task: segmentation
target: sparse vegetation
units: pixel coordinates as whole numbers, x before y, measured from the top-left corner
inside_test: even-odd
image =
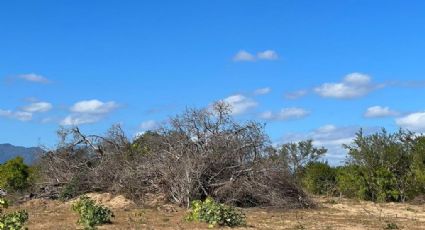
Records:
[[[222,226],[234,227],[246,225],[246,218],[244,213],[238,210],[233,207],[215,202],[210,196],[204,201],[194,201],[191,203],[190,210],[185,219],[188,221],[200,221],[209,224],[209,227]]]
[[[397,224],[393,222],[388,222],[390,223],[387,223],[384,229],[400,229]]]
[[[96,226],[111,223],[111,220],[114,216],[113,212],[109,209],[100,205],[96,204],[93,200],[86,196],[82,196],[76,203],[72,205],[72,210],[79,214],[79,218],[78,223],[82,225],[86,229],[90,230],[91,229],[95,229]]]
[[[27,211],[23,210],[18,211],[10,213],[4,213],[4,210],[8,208],[8,203],[6,199],[0,198],[0,230],[16,230],[25,229],[25,225],[28,220],[28,215]]]

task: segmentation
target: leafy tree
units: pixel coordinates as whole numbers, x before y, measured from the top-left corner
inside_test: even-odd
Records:
[[[305,141],[301,141],[297,143],[291,143],[285,144],[280,148],[279,152],[281,157],[286,164],[290,169],[295,177],[298,178],[300,174],[304,168],[308,163],[317,161],[320,157],[324,155],[327,151],[324,147],[318,148],[313,145],[313,140],[307,140]]]
[[[363,181],[365,186],[364,191],[364,198],[375,201],[404,201],[408,198],[409,194],[415,193],[415,183],[416,174],[412,167],[415,165],[415,154],[414,149],[417,141],[413,133],[402,130],[392,134],[387,133],[384,128],[382,131],[365,137],[361,129],[356,135],[354,142],[350,145],[344,145],[349,150],[347,164],[355,166],[357,171],[354,175],[358,176],[357,180]]]
[[[30,168],[24,163],[24,159],[21,157],[17,157],[10,160],[0,166],[0,187],[5,188],[10,191],[20,191],[26,189],[29,185],[30,172]]]

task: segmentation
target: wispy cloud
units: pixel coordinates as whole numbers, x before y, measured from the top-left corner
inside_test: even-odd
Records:
[[[252,62],[258,60],[264,60],[271,61],[279,59],[279,56],[277,52],[273,50],[266,50],[259,52],[255,55],[245,50],[239,50],[233,57],[233,61],[240,62],[247,61]]]
[[[277,60],[279,57],[276,51],[272,50],[267,50],[257,53],[257,58],[261,60]]]
[[[266,120],[287,120],[300,119],[305,117],[309,115],[311,113],[310,112],[302,108],[292,107],[290,108],[284,108],[278,112],[275,113],[271,111],[267,111],[263,113],[262,113],[260,117]]]
[[[397,116],[399,113],[397,111],[393,110],[388,107],[376,106],[371,106],[373,107],[369,107],[364,114],[364,117],[369,118],[380,118],[384,117]]]
[[[26,74],[18,75],[17,78],[20,79],[30,82],[34,83],[38,83],[45,84],[50,83],[50,80],[45,77],[44,76],[33,73],[28,73],[30,74]]]
[[[4,110],[0,109],[0,116],[3,117],[9,118],[11,119],[15,119],[21,121],[28,121],[32,120],[32,113],[20,111]]]
[[[241,50],[239,51],[234,55],[233,60],[237,62],[248,61],[255,61],[255,59],[256,59],[254,55],[244,50]]]
[[[257,89],[254,91],[254,95],[264,95],[268,94],[272,91],[270,87],[265,87],[267,88],[261,88]]]
[[[42,112],[46,112],[52,109],[53,107],[51,103],[47,102],[34,102],[29,105],[22,108],[23,111],[33,113]]]
[[[143,131],[154,130],[158,128],[159,128],[160,124],[160,123],[154,120],[148,120],[143,122],[142,122],[140,126],[140,129]]]
[[[298,91],[286,93],[285,96],[286,99],[294,100],[302,97],[308,94],[308,90],[298,90]]]
[[[66,116],[60,123],[61,125],[68,126],[75,126],[84,124],[88,124],[95,123],[99,121],[103,118],[102,116],[98,116],[90,114],[73,114]]]

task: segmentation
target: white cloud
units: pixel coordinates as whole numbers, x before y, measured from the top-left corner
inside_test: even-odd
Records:
[[[319,95],[323,97],[335,98],[342,99],[349,99],[354,98],[361,97],[366,95],[372,91],[383,86],[379,86],[372,84],[370,76],[360,73],[351,73],[344,78],[342,82],[338,83],[325,83],[320,86],[315,88],[314,91]]]
[[[29,112],[19,111],[4,110],[0,109],[0,116],[12,119],[16,119],[22,121],[28,121],[32,120],[32,113]]]
[[[262,95],[269,94],[271,92],[271,88],[267,87],[265,88],[260,88],[254,91],[254,95]]]
[[[285,94],[285,98],[287,99],[294,100],[302,97],[308,94],[308,91],[306,90],[297,90],[299,91],[292,92]]]
[[[423,112],[418,112],[409,114],[403,117],[397,118],[396,120],[396,124],[403,128],[410,129],[408,130],[419,132],[425,132],[425,111]]]
[[[263,60],[277,60],[279,57],[276,51],[272,50],[266,50],[261,52],[260,51],[257,55],[257,58]]]
[[[233,58],[234,61],[255,61],[255,56],[252,54],[244,50],[240,50]]]
[[[120,106],[114,101],[105,102],[95,99],[92,100],[88,100],[80,101],[74,104],[70,109],[72,113],[63,119],[60,123],[62,125],[77,125],[95,123],[101,120]]]
[[[238,95],[233,95],[226,98],[223,101],[227,103],[231,106],[233,115],[239,115],[244,113],[250,109],[254,108],[258,106],[258,103],[255,101],[240,94],[236,94]]]
[[[142,122],[141,126],[140,124],[140,129],[143,131],[154,130],[158,128],[159,128],[160,124],[156,121],[152,120],[150,120]]]
[[[102,118],[102,116],[95,115],[89,114],[71,114],[64,118],[60,123],[61,125],[68,126],[75,126],[85,124],[95,123],[101,120]]]
[[[240,50],[235,55],[234,54],[233,61],[248,61],[265,60],[271,61],[276,60],[280,57],[279,56],[277,52],[273,50],[267,50],[259,52],[255,55],[249,52],[244,50]]]
[[[52,109],[52,104],[47,102],[34,102],[29,105],[22,108],[23,111],[33,113],[42,112],[46,112]]]
[[[267,111],[261,114],[261,118],[268,120],[286,120],[299,119],[307,116],[311,113],[310,112],[302,108],[293,107],[291,108],[284,108],[280,111],[276,113],[270,112],[272,111]]]
[[[46,77],[32,73],[28,73],[30,74],[24,74],[16,76],[20,79],[27,81],[36,83],[40,83],[45,84],[50,83],[50,82]]]
[[[369,118],[386,117],[390,116],[394,116],[398,115],[398,112],[390,109],[389,107],[376,106],[372,106],[367,109],[364,115],[364,117]]]
[[[78,102],[73,105],[70,110],[75,113],[98,114],[105,114],[110,112],[118,108],[118,104],[114,101],[104,102],[94,99],[95,100],[87,100]]]

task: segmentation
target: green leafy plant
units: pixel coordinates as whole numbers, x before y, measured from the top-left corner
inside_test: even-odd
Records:
[[[8,203],[6,199],[0,198],[0,230],[16,230],[27,229],[24,227],[25,223],[28,221],[29,216],[27,212],[28,211],[22,210],[11,213],[5,214],[3,214],[4,210],[8,208]]]
[[[227,226],[231,227],[242,226],[246,225],[246,217],[244,213],[240,211],[233,207],[215,202],[211,197],[202,202],[198,200],[191,203],[190,211],[185,218],[188,221],[198,221],[208,223],[209,227],[222,226]]]
[[[114,216],[113,212],[109,209],[100,205],[96,204],[93,200],[86,196],[82,196],[77,202],[72,205],[72,210],[78,213],[80,217],[78,223],[82,225],[86,229],[95,229],[96,226],[99,225],[111,223],[111,220]]]

